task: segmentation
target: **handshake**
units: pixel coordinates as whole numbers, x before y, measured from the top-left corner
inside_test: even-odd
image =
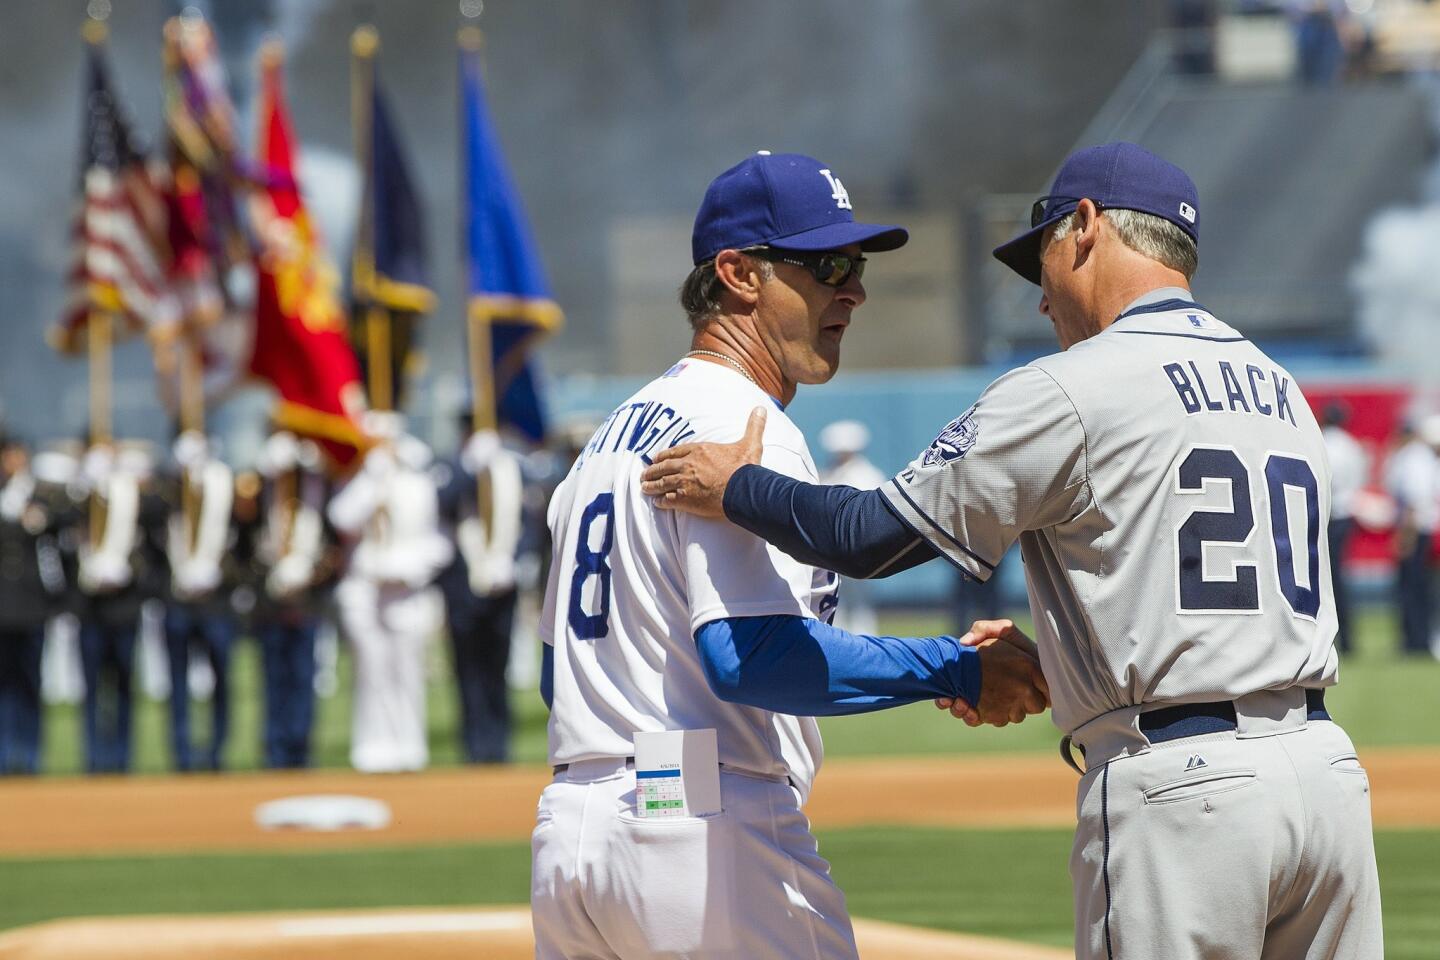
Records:
[[[1026,716],[1040,713],[1050,706],[1049,689],[1040,667],[1036,645],[1009,620],[976,620],[969,631],[959,639],[961,644],[979,648],[982,673],[981,694],[978,705],[971,705],[960,699],[935,699],[936,708],[946,709],[972,727],[987,724],[999,727],[1023,721]]]

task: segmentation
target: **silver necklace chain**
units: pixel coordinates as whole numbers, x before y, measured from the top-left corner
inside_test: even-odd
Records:
[[[687,352],[686,357],[699,356],[706,356],[718,359],[728,364],[738,371],[750,382],[758,387],[758,383],[748,370],[736,359],[725,354],[708,350],[698,349]]]

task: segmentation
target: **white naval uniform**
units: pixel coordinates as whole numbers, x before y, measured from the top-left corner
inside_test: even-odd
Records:
[[[816,722],[720,701],[704,678],[693,634],[704,623],[727,617],[784,614],[826,619],[833,612],[836,577],[793,560],[733,524],[656,509],[640,489],[640,474],[655,452],[684,442],[732,442],[741,436],[751,409],[774,401],[734,370],[715,363],[687,358],[637,393],[601,425],[552,499],[548,516],[555,546],[539,633],[554,649],[554,696],[549,728],[550,763],[568,766],[541,795],[533,844],[532,902],[538,957],[845,958],[856,956],[848,913],[801,811],[823,752]],[[636,731],[716,729],[723,812],[712,816],[656,820],[635,817],[635,775],[627,764]],[[817,475],[802,435],[783,412],[772,410],[766,423],[764,463],[779,472],[813,482]]]
[[[443,601],[431,582],[453,555],[451,545],[439,529],[436,490],[424,468],[428,454],[418,440],[402,436],[398,458],[385,446],[370,451],[366,463],[333,498],[328,511],[332,522],[342,533],[360,537],[335,593],[340,622],[355,654],[351,763],[360,772],[397,772],[423,769],[428,761],[425,685],[425,650],[443,623]]]
[[[1013,540],[1020,543],[1039,648],[1057,725],[1086,750],[1072,866],[1078,958],[1381,958],[1380,908],[1366,775],[1345,732],[1333,721],[1307,721],[1304,690],[1336,682],[1335,619],[1325,527],[1330,505],[1329,470],[1320,429],[1289,373],[1178,288],[1144,296],[1100,335],[1002,376],[909,467],[881,490],[914,530],[969,574],[984,580]],[[1234,700],[1238,729],[1151,743],[1142,730],[1142,710]]]

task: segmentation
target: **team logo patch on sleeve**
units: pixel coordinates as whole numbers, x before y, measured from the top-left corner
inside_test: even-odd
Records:
[[[973,408],[949,423],[936,438],[925,452],[922,459],[922,465],[927,467],[955,461],[964,457],[974,445],[979,435]]]

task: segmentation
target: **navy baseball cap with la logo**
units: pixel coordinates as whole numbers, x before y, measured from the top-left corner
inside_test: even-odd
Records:
[[[1192,180],[1182,169],[1130,142],[1114,142],[1078,151],[1067,158],[1057,174],[1049,194],[1037,201],[1031,214],[1030,229],[992,251],[994,256],[1030,282],[1040,284],[1040,250],[1044,229],[1076,210],[1081,199],[1089,198],[1101,209],[1130,209],[1160,217],[1176,225],[1198,244],[1198,192]]]
[[[775,154],[761,150],[722,173],[710,184],[697,214],[692,235],[692,254],[697,265],[715,257],[720,251],[765,245],[800,251],[834,250],[857,242],[865,252],[896,250],[908,241],[908,232],[899,226],[856,223],[848,193],[833,170],[814,158],[797,154]]]

